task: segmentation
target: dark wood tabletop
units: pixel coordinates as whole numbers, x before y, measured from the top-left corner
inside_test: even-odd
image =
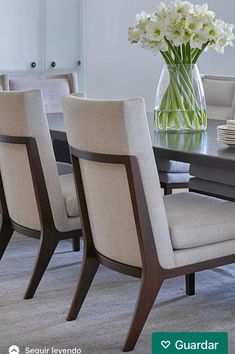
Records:
[[[163,158],[213,167],[235,171],[235,149],[224,144],[217,143],[216,138],[216,127],[219,125],[224,124],[224,121],[208,119],[208,128],[206,132],[182,133],[177,133],[155,132],[152,123],[152,114],[148,113],[148,117],[153,147],[157,156]],[[64,125],[63,116],[61,113],[53,113],[47,115],[51,134],[53,139],[66,141],[66,137]]]

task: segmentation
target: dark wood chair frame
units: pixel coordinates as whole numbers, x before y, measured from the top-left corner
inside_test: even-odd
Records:
[[[188,183],[171,183],[161,182],[161,188],[165,189],[164,190],[164,195],[168,195],[172,194],[173,189],[181,189],[188,188]]]
[[[71,321],[76,319],[95,275],[100,264],[101,264],[115,271],[135,277],[141,278],[140,290],[132,320],[123,350],[125,352],[133,350],[152,307],[155,300],[164,280],[170,278],[190,274],[207,269],[232,263],[235,263],[235,254],[177,268],[171,269],[166,269],[162,268],[159,262],[150,220],[138,163],[136,156],[100,154],[76,149],[70,146],[71,157],[75,175],[76,187],[80,208],[84,238],[84,251],[82,268],[77,288],[70,309],[67,320]],[[123,264],[108,258],[98,252],[95,247],[93,242],[92,233],[86,201],[80,166],[80,159],[103,163],[120,164],[124,165],[126,170],[130,192],[139,245],[142,262],[142,268],[139,268]]]
[[[13,234],[14,230],[24,235],[34,238],[40,239],[40,245],[31,279],[24,297],[24,299],[29,299],[33,297],[54,252],[60,240],[72,239],[76,250],[80,250],[80,237],[83,235],[81,229],[79,229],[67,232],[61,232],[57,230],[54,221],[49,199],[43,171],[36,140],[32,137],[19,137],[0,135],[0,142],[10,144],[18,144],[25,145],[28,157],[32,178],[35,195],[38,209],[41,226],[41,231],[31,229],[18,224],[11,220],[8,210],[1,174],[0,175],[0,188],[1,214],[0,247],[0,261]]]

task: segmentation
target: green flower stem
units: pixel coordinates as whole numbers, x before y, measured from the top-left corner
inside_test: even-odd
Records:
[[[186,92],[190,92],[193,96],[196,108],[200,113],[200,108],[197,103],[197,100],[195,94],[194,89],[192,85],[192,78],[191,80],[188,76],[188,80],[186,81],[183,74],[179,69],[179,73],[181,77],[181,81],[185,88]],[[168,52],[161,52],[165,60],[168,65],[172,65],[174,67],[177,65],[170,56]],[[185,64],[181,64],[181,66],[185,66],[183,65]],[[187,72],[185,68],[183,69]],[[189,82],[189,86],[188,84]]]
[[[192,83],[185,67],[179,56],[177,51],[170,41],[165,38],[166,41],[169,47],[172,51],[177,59],[177,63],[179,61],[180,66],[181,64],[182,73],[183,77],[184,75],[184,78],[192,93],[194,93],[194,89],[192,85]],[[188,43],[186,46],[186,51],[191,51],[190,46],[189,44],[189,50],[187,47],[188,47]],[[170,62],[169,56],[167,56],[167,57]],[[188,55],[190,55],[189,53]],[[175,62],[174,64],[176,64]]]
[[[191,47],[189,43],[187,43],[186,46],[187,56],[188,60],[188,64],[191,64],[192,60],[191,49]]]
[[[176,101],[178,104],[184,119],[187,126],[191,129],[192,129],[191,123],[189,119],[186,111],[181,99],[179,89],[177,84],[174,78],[172,77],[171,83],[172,81],[172,87],[175,93]]]
[[[183,63],[186,64],[187,64],[187,60],[186,45],[184,44],[182,44],[182,48],[183,58]]]
[[[209,44],[211,42],[210,41],[206,42],[204,45],[203,43],[202,49],[198,49],[196,53],[195,52],[194,56],[192,60],[193,65],[194,64],[196,63],[198,59],[201,54]]]
[[[170,85],[170,90],[172,103],[173,117],[175,125],[178,128],[180,128],[180,124],[177,113],[176,113],[178,109],[177,106],[175,95],[172,85]]]
[[[193,93],[194,93],[194,89],[191,82],[189,77],[188,76],[187,70],[186,70],[184,65],[182,62],[180,63],[182,70],[182,74],[180,70],[179,73],[183,76],[185,80],[185,84],[187,85],[187,90],[189,90]],[[168,52],[161,52],[161,53],[166,61],[166,63],[174,66],[177,65],[172,58]],[[184,84],[184,81],[183,82]]]

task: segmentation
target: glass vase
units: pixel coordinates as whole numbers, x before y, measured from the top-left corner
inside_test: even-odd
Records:
[[[154,114],[154,126],[157,131],[190,132],[197,131],[205,131],[207,127],[206,105],[202,81],[196,64],[165,65],[162,71],[158,85],[156,94],[156,98]]]

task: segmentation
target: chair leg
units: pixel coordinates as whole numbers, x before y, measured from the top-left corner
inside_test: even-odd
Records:
[[[83,256],[85,257],[83,263],[82,269],[78,285],[68,314],[67,318],[68,322],[76,319],[79,312],[89,289],[96,273],[99,266],[99,263],[95,258],[91,257]]]
[[[135,310],[126,340],[123,350],[125,352],[131,351],[133,350],[145,323],[153,305],[159,291],[161,287],[163,279],[157,276],[155,277],[142,278],[140,291]]]
[[[8,245],[14,231],[11,226],[10,224],[6,223],[5,224],[4,220],[1,226],[0,237],[0,261]]]
[[[72,240],[72,244],[73,252],[77,252],[80,251],[80,237],[74,237]]]
[[[34,295],[41,280],[49,263],[54,252],[58,244],[58,241],[50,240],[45,239],[47,238],[43,238],[41,242],[41,243],[37,257],[35,264],[33,273],[28,286],[27,290],[25,294],[24,299],[31,299]]]
[[[167,185],[164,186],[164,195],[168,195],[172,194],[172,187],[171,186],[167,184]]]
[[[192,296],[195,295],[195,273],[193,273],[185,275],[186,289],[186,293],[188,296]]]

